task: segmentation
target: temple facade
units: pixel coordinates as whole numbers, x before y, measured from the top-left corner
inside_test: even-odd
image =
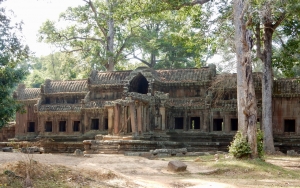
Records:
[[[216,74],[216,68],[213,64],[209,66],[201,68],[162,70],[155,70],[145,67],[140,67],[132,71],[118,71],[108,72],[92,71],[89,78],[85,80],[78,80],[62,81],[48,80],[39,88],[26,88],[24,84],[20,84],[14,94],[15,99],[24,104],[26,113],[18,113],[16,117],[15,137],[20,140],[30,140],[38,138],[51,138],[61,140],[79,140],[92,139],[96,134],[109,135],[131,135],[137,138],[152,132],[169,132],[187,134],[200,133],[198,134],[233,135],[238,129],[236,89],[236,74]],[[294,79],[273,80],[273,130],[275,136],[300,136],[300,88],[299,81]],[[254,82],[258,104],[258,127],[263,125],[259,123],[261,119],[261,73],[254,73]]]

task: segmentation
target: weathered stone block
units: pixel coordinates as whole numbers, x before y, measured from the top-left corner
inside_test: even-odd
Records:
[[[1,151],[6,152],[13,152],[13,148],[11,147],[5,147],[1,149],[3,150]]]
[[[33,153],[37,152],[40,153],[40,148],[35,146],[31,147],[25,147],[21,148],[21,152],[24,153]]]
[[[76,149],[74,152],[74,155],[77,156],[82,156],[83,154],[83,153],[80,149]]]
[[[188,166],[184,163],[180,161],[170,161],[168,164],[168,170],[172,171],[177,172],[185,171],[187,167]]]
[[[294,150],[287,150],[287,155],[290,156],[298,156],[299,154]]]

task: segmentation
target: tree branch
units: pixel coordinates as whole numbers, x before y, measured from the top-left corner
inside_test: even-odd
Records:
[[[62,36],[59,32],[58,35],[60,38],[62,37],[66,39],[68,41],[77,39],[84,40],[96,41],[100,42],[104,47],[105,45],[105,44],[104,40],[95,38],[83,37],[74,37],[68,38],[67,36],[63,35]]]
[[[256,53],[258,58],[262,60],[263,62],[264,57],[263,53],[262,55],[261,46],[261,38],[260,29],[260,25],[258,22],[255,26],[255,31],[256,41],[257,53]]]
[[[116,59],[118,59],[118,58],[124,49],[126,45],[128,40],[131,36],[128,36],[125,40],[122,45],[116,53],[116,57],[115,55]]]
[[[133,56],[133,57],[138,60],[147,65],[150,67],[151,67],[151,64],[144,60],[139,58],[137,56],[136,57],[134,53]]]
[[[273,31],[280,25],[285,18],[286,16],[286,12],[285,12],[281,13],[281,14],[278,19],[272,26]]]
[[[91,1],[92,0],[82,0],[85,1],[87,3],[88,3],[94,14],[94,17],[97,25],[101,31],[102,33],[105,37],[107,36],[106,31],[106,29],[100,25],[100,23],[98,21],[98,14],[95,7]]]

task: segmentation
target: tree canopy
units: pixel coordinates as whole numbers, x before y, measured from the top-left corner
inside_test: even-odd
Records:
[[[4,126],[13,117],[16,110],[20,110],[21,106],[17,103],[16,103],[12,97],[12,93],[15,86],[24,78],[26,74],[26,70],[22,68],[21,63],[27,59],[29,52],[28,47],[23,45],[21,39],[18,34],[21,30],[21,24],[13,24],[7,12],[4,8],[0,8],[0,70],[0,128]],[[0,0],[0,4],[4,1]]]

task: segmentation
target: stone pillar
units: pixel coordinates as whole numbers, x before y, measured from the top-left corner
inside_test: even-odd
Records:
[[[138,130],[137,130],[140,135],[143,131],[142,128],[143,124],[141,123],[143,123],[142,118],[142,104],[140,104],[142,103],[138,104],[137,111],[137,124]]]
[[[142,128],[143,132],[146,132],[147,130],[147,106],[142,106],[142,115],[143,113],[142,117],[143,121],[142,119],[143,122],[143,124]]]
[[[114,134],[117,135],[119,134],[120,116],[120,106],[119,104],[115,104],[114,109]]]
[[[108,133],[109,135],[113,134],[113,107],[111,106],[107,108],[108,110]]]
[[[118,132],[125,132],[124,129],[125,125],[125,121],[126,121],[124,117],[126,116],[124,115],[125,107],[124,106],[120,106],[120,131]]]
[[[127,122],[128,118],[128,114],[127,110],[128,112],[128,107],[126,106],[124,106],[123,113],[124,113],[124,117],[123,122],[124,120],[124,129],[123,127],[124,134],[128,133],[128,120]]]
[[[151,131],[155,129],[155,106],[153,105],[151,105],[149,111],[149,127],[150,129],[149,130]]]
[[[231,119],[229,115],[229,114],[226,113],[224,116],[223,126],[223,130],[222,131],[226,133],[229,133],[231,129]]]
[[[150,124],[150,112],[151,114],[150,106],[147,106],[146,113],[147,111],[146,116],[146,129],[147,131],[151,131]]]
[[[137,126],[136,128],[137,124],[137,120],[136,122],[137,118],[136,113],[135,104],[136,103],[132,102],[129,104],[130,110],[131,122],[132,132],[134,136],[137,136]]]
[[[84,113],[84,117],[83,122],[81,126],[81,131],[83,134],[87,131],[88,123],[89,125],[88,121],[88,118],[86,110]]]
[[[184,121],[183,124],[183,130],[186,131],[188,130],[188,114],[186,109],[185,109],[183,121]]]
[[[165,115],[166,117],[165,111],[165,107],[160,107],[161,121],[161,130],[165,130],[166,126],[165,122],[166,118]]]

